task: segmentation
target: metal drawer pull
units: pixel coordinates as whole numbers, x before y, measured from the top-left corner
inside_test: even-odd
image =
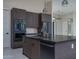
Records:
[[[43,43],[39,43],[42,45],[44,45],[50,47],[54,47],[54,46],[49,44]]]

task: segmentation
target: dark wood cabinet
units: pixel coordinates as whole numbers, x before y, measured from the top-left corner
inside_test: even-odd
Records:
[[[22,9],[14,8],[11,10],[14,18],[19,19],[25,19],[25,15],[26,11]]]
[[[37,40],[39,39],[35,39],[24,37],[23,42],[23,54],[30,58],[31,59],[46,59],[50,58],[48,59],[54,58],[54,48],[53,47],[51,48],[47,47],[49,46],[42,45],[40,41]]]
[[[41,14],[41,18],[43,22],[51,22],[52,18],[50,14]]]
[[[32,54],[31,59],[40,59],[40,42],[36,40],[32,40]]]
[[[22,38],[23,40],[23,35],[24,35],[26,31],[26,27],[29,28],[37,28],[39,31],[40,23],[39,14],[38,13],[28,12],[26,10],[15,8],[14,7],[11,11],[11,48],[23,47],[22,46],[22,40],[23,42]]]
[[[26,11],[26,10],[15,8],[14,7],[11,11],[11,48],[13,48],[22,47],[23,35],[24,35],[26,31],[26,27],[29,28],[37,28],[39,34],[41,31],[41,30],[43,23],[42,22],[44,21],[49,22],[51,19],[51,15],[45,14],[40,14]]]
[[[26,12],[26,25],[27,27],[38,28],[39,26],[39,18],[38,20],[39,14],[30,12]]]
[[[43,41],[39,39],[35,38],[31,38],[25,37],[23,41],[24,42],[23,45],[23,54],[27,56],[31,59],[76,59],[76,44],[75,40],[69,41],[58,42],[54,43],[54,41],[52,44],[47,42],[47,41],[44,42],[45,39],[43,39]]]
[[[11,11],[11,31],[15,33],[24,33],[26,28],[26,22],[25,24],[26,16],[25,15],[26,11],[21,9],[13,8]]]
[[[30,57],[32,53],[31,48],[32,50],[32,41],[31,40],[27,38],[26,40],[23,40],[23,53],[30,58]]]
[[[49,31],[48,30],[52,31],[51,30],[51,21],[52,19],[50,14],[46,14],[40,13],[39,16],[39,20],[40,18],[39,23],[39,27],[38,31],[41,32],[41,30],[43,27],[43,23],[46,23],[48,33]],[[49,27],[49,25],[50,25],[50,26]]]
[[[39,59],[40,57],[40,42],[36,40],[32,40],[32,39],[27,38],[23,40],[23,54],[27,56],[31,59]]]
[[[24,33],[25,35],[26,28],[25,19],[26,21],[26,16],[25,15],[26,11],[22,9],[14,8],[11,10],[11,48],[15,48],[22,47],[23,41],[22,43],[23,39],[22,41],[23,37]]]

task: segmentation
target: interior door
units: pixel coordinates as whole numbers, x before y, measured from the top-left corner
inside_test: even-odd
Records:
[[[3,10],[3,47],[10,47],[10,11],[8,10]]]

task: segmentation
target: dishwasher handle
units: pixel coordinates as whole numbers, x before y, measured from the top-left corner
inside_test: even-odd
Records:
[[[54,47],[54,45],[51,45],[47,43],[42,43],[42,42],[39,44],[44,45],[50,47]]]

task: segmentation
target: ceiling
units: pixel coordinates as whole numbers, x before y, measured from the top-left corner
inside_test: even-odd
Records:
[[[76,12],[76,0],[68,0],[68,3],[70,3],[66,6],[65,7],[61,5],[61,2],[64,0],[53,0],[52,3],[53,1],[52,5],[53,4],[52,8],[53,14],[54,17],[61,16],[67,14]]]

